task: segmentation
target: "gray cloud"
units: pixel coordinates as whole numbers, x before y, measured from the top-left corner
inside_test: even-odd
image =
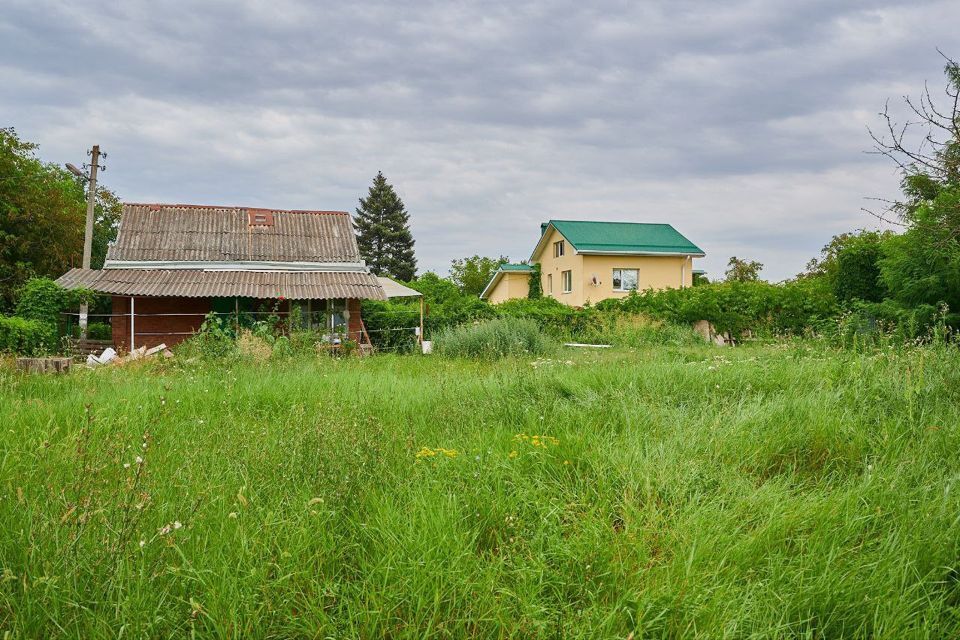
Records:
[[[13,125],[50,160],[76,162],[93,141],[110,153],[105,181],[125,199],[352,209],[378,169],[393,182],[411,211],[421,268],[445,271],[451,258],[477,253],[527,258],[542,219],[557,217],[671,222],[709,252],[702,266],[718,274],[731,254],[761,259],[772,280],[792,276],[834,233],[874,224],[860,209],[866,196],[894,195],[897,175],[882,160],[861,153],[870,146],[865,129],[885,100],[939,82],[942,63],[934,46],[950,47],[960,12],[955,1],[880,2],[766,1],[447,3],[178,2],[87,3],[13,0],[0,16],[0,123]]]

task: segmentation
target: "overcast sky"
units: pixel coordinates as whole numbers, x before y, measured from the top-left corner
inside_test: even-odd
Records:
[[[103,181],[126,201],[353,210],[379,169],[396,188],[411,214],[420,269],[446,272],[451,259],[476,253],[526,259],[538,238],[540,222],[549,218],[669,222],[708,253],[697,265],[718,276],[731,255],[761,260],[771,281],[793,276],[836,233],[877,224],[860,210],[866,198],[896,194],[898,178],[888,161],[863,153],[871,147],[866,131],[887,99],[944,84],[938,47],[960,56],[960,1],[887,2],[770,0],[728,1],[468,3],[460,2],[319,3],[282,0],[205,2],[4,0],[0,20],[0,126],[15,126],[22,138],[39,143],[43,160],[80,163],[93,142],[109,154]]]

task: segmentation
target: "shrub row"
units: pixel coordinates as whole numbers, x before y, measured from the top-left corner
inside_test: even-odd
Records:
[[[609,310],[614,309],[631,313],[643,313],[672,323],[691,324],[699,320],[708,320],[720,331],[739,337],[749,330],[756,333],[800,334],[809,329],[820,330],[833,321],[839,311],[835,297],[822,279],[810,278],[779,284],[763,282],[724,282],[683,289],[672,289],[635,293],[624,299],[603,301],[597,308]]]
[[[55,325],[35,320],[11,316],[9,317],[0,317],[0,352],[14,353],[29,356],[40,355],[50,352],[57,345],[58,339]]]
[[[460,324],[495,318],[519,318],[533,320],[546,332],[563,339],[579,339],[609,329],[612,317],[641,315],[676,325],[690,325],[699,320],[708,320],[720,331],[740,336],[748,330],[757,333],[799,334],[809,329],[820,330],[837,318],[839,309],[832,293],[822,280],[811,278],[780,284],[761,282],[726,282],[683,289],[637,292],[623,299],[608,299],[593,307],[578,309],[564,305],[552,298],[518,299],[493,306],[473,297],[452,297],[432,306],[425,322],[428,336]],[[362,314],[376,346],[383,348],[395,348],[400,343],[413,345],[413,333],[401,329],[417,326],[419,322],[418,307],[406,302],[365,302]]]

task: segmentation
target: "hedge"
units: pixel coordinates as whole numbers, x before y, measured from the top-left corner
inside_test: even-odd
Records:
[[[57,332],[54,325],[36,320],[26,319],[14,316],[0,316],[0,352],[5,352],[31,356],[49,353],[57,346]]]
[[[809,278],[774,284],[760,281],[752,282],[723,282],[682,289],[671,289],[634,293],[620,300],[609,299],[598,304],[598,309],[647,314],[652,317],[679,324],[690,324],[700,320],[708,320],[721,332],[727,332],[739,337],[747,331],[783,334],[799,334],[809,329],[818,329],[834,319],[840,311],[833,293],[823,279]]]

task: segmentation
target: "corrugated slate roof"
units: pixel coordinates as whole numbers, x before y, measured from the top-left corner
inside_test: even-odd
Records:
[[[150,204],[124,204],[121,221],[116,242],[108,248],[107,260],[126,261],[266,261],[289,262],[357,262],[361,260],[349,214],[345,212],[254,209],[238,207]],[[271,226],[249,224],[251,211],[272,213],[273,222]]]
[[[137,269],[110,269],[98,270],[72,269],[56,281],[66,288],[85,288],[102,293],[116,295],[198,297],[231,297],[307,299],[363,299],[386,300],[384,291],[374,274],[354,272],[217,271],[182,269],[155,270]]]
[[[704,256],[703,250],[686,238],[669,224],[554,220],[550,220],[547,224],[559,231],[580,253],[665,254],[676,254]]]

